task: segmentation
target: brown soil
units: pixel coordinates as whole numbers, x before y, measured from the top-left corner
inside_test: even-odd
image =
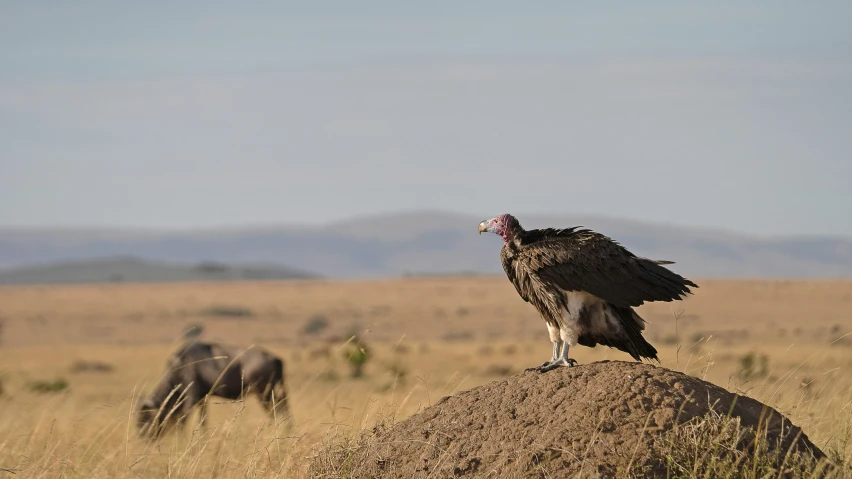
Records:
[[[710,410],[738,417],[741,425],[767,431],[768,444],[779,444],[783,449],[811,450],[816,457],[824,456],[799,429],[774,410],[750,398],[738,396],[712,384],[678,372],[641,363],[603,361],[571,368],[562,368],[546,373],[528,372],[443,398],[434,405],[388,429],[375,431],[375,436],[355,451],[348,461],[354,477],[610,477],[644,465],[646,477],[665,477],[664,459],[654,443],[664,431],[695,418],[705,418]]]

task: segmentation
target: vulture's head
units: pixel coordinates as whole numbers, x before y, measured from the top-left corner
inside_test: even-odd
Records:
[[[478,229],[479,233],[488,232],[496,234],[502,237],[505,242],[511,241],[515,231],[520,228],[520,224],[516,218],[509,214],[503,214],[482,222],[481,222]]]

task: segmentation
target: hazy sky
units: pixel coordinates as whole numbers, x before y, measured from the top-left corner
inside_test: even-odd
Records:
[[[0,8],[0,225],[80,225],[184,227],[325,221],[392,210],[447,209],[484,217],[510,212],[602,214],[671,223],[716,226],[759,234],[852,234],[852,2],[842,1],[812,3],[772,1],[692,3],[682,2],[489,2],[304,2],[300,3],[174,2],[4,2]]]

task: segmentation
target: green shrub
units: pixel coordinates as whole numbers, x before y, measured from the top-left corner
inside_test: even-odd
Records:
[[[769,371],[768,364],[768,357],[764,354],[758,357],[755,353],[750,353],[741,357],[738,373],[741,378],[745,380],[766,377]]]
[[[213,305],[201,311],[201,314],[205,316],[224,317],[240,318],[253,317],[254,315],[253,311],[247,307],[237,306]]]
[[[36,381],[30,382],[29,387],[30,391],[41,393],[57,393],[67,389],[68,387],[68,382],[63,378],[59,378],[53,381]]]
[[[359,378],[363,376],[363,369],[370,358],[369,348],[367,346],[357,335],[352,335],[347,347],[342,352],[344,358],[350,366],[351,373],[351,377],[355,378]]]
[[[329,326],[329,322],[327,318],[323,315],[312,315],[306,322],[302,329],[302,332],[307,335],[314,335],[318,334],[324,330]]]

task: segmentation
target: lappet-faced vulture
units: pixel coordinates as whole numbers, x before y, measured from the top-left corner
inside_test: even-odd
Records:
[[[525,230],[513,215],[504,214],[479,223],[479,232],[489,232],[502,236],[501,262],[506,274],[520,296],[535,307],[546,322],[553,348],[552,358],[532,370],[546,371],[562,366],[576,366],[576,361],[568,357],[569,349],[579,344],[592,348],[599,344],[615,348],[629,354],[638,361],[643,358],[658,361],[657,351],[642,335],[646,322],[632,309],[646,302],[679,300],[691,292],[689,287],[698,288],[696,284],[662,266],[674,262],[653,260],[637,256],[607,236],[581,227]]]

